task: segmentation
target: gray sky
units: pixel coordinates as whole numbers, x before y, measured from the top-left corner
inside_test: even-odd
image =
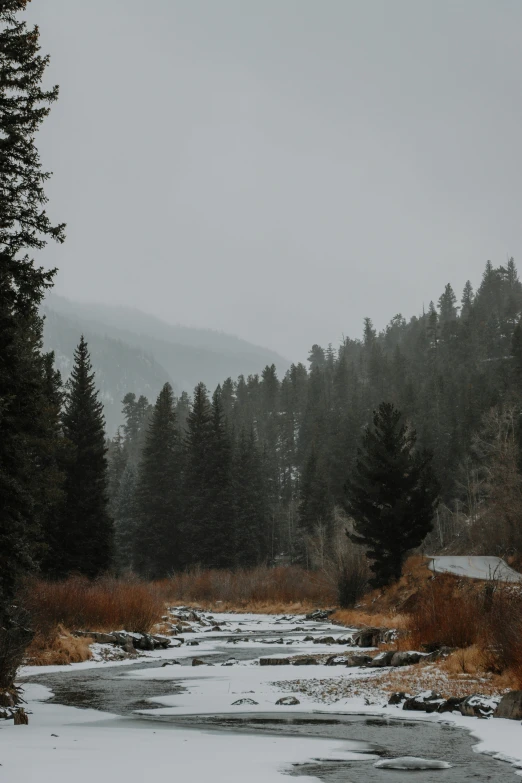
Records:
[[[516,0],[87,0],[32,0],[29,16],[40,24],[43,49],[52,55],[50,78],[61,85],[61,96],[38,139],[45,165],[55,172],[49,188],[51,217],[68,222],[66,245],[46,251],[45,261],[60,266],[56,292],[73,298],[134,305],[170,321],[225,330],[280,351],[293,360],[304,359],[312,342],[337,344],[343,335],[359,336],[365,314],[380,328],[398,311],[409,317],[438,296],[450,280],[459,294],[467,278],[478,284],[486,259],[503,264],[507,255],[521,256],[522,1]]]

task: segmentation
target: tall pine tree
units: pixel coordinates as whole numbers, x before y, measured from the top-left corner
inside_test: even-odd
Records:
[[[140,465],[136,496],[136,512],[137,516],[134,561],[137,570],[145,576],[162,577],[183,565],[181,529],[183,514],[181,503],[182,448],[181,437],[176,419],[174,397],[171,385],[166,383],[160,393],[153,410]]]
[[[21,576],[35,564],[36,548],[41,540],[42,476],[38,477],[40,448],[45,427],[45,368],[42,363],[41,340],[42,327],[37,310],[46,289],[51,286],[53,274],[35,266],[28,253],[44,247],[48,238],[64,241],[64,225],[53,226],[45,211],[46,198],[44,185],[49,176],[42,168],[35,142],[35,135],[58,95],[57,87],[45,92],[40,85],[49,59],[40,55],[38,28],[30,28],[17,16],[26,8],[27,0],[0,0],[0,356],[0,689],[10,686],[28,637],[25,623],[14,600]]]
[[[74,366],[68,383],[63,422],[64,435],[71,445],[71,451],[66,470],[64,515],[61,527],[61,560],[59,566],[62,573],[77,572],[93,578],[107,570],[111,564],[113,547],[113,523],[108,510],[108,471],[104,430],[103,406],[98,397],[87,344],[82,336],[75,354]]]
[[[354,532],[349,537],[356,543],[364,546],[371,561],[371,568],[374,574],[373,585],[379,587],[399,579],[404,559],[408,552],[419,545],[432,528],[432,522],[438,495],[438,488],[431,470],[431,454],[415,452],[416,434],[402,423],[402,414],[391,403],[382,403],[374,414],[373,428],[367,428],[355,469],[347,484],[347,510],[354,522]]]

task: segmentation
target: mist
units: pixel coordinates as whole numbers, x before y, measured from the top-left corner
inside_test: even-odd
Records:
[[[520,250],[519,187],[522,157],[520,143],[522,54],[519,43],[522,7],[518,2],[379,0],[364,3],[347,0],[267,0],[246,4],[237,0],[151,0],[89,0],[33,0],[28,18],[41,26],[42,51],[52,53],[48,79],[61,85],[60,98],[38,137],[43,164],[55,173],[47,188],[51,215],[67,222],[67,243],[43,253],[44,264],[60,267],[54,291],[73,299],[131,305],[171,322],[223,330],[278,351],[294,361],[304,359],[312,343],[339,345],[343,335],[360,336],[366,314],[381,328],[395,313],[416,314],[451,281],[458,293],[469,277],[476,286],[487,257],[500,264]]]

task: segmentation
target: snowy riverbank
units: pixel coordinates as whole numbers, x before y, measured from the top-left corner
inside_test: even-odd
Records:
[[[213,615],[214,632],[210,627],[190,627],[190,641],[198,644],[145,653],[140,659],[148,668],[136,668],[136,659],[120,662],[92,661],[67,667],[33,667],[22,670],[30,715],[30,726],[0,726],[0,783],[87,781],[94,777],[102,783],[122,778],[127,783],[140,782],[149,772],[155,780],[170,775],[175,767],[177,777],[185,775],[198,782],[210,779],[221,781],[250,780],[261,783],[280,780],[295,764],[304,764],[312,759],[356,759],[372,765],[379,757],[363,742],[354,747],[353,741],[308,737],[241,734],[240,742],[233,732],[214,733],[200,728],[194,729],[168,723],[182,716],[226,715],[286,712],[293,714],[354,714],[450,724],[467,729],[477,738],[476,750],[509,761],[522,771],[522,727],[518,721],[466,718],[456,713],[437,715],[409,712],[386,704],[379,689],[380,671],[320,665],[296,666],[259,666],[259,656],[280,658],[284,647],[284,655],[332,654],[332,646],[314,642],[327,634],[346,634],[346,629],[297,617],[234,615]],[[65,680],[70,672],[82,673],[96,682],[104,672],[113,672],[112,680],[132,693],[134,683],[147,693],[147,683],[154,684],[154,697],[141,700],[130,713],[116,707],[110,713],[93,709],[85,693],[58,693],[59,700],[90,706],[86,709],[47,702],[52,694],[47,687],[29,681],[53,675],[55,684]],[[324,695],[349,683],[353,686],[353,695],[330,700]],[[300,702],[293,706],[277,706],[277,701],[291,692]],[[202,661],[202,665],[192,666],[194,657]]]

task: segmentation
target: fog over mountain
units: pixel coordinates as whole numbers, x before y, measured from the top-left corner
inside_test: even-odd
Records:
[[[44,305],[44,348],[55,351],[57,364],[65,379],[71,370],[74,351],[82,333],[89,344],[98,387],[103,401],[108,431],[111,435],[121,421],[121,400],[128,391],[144,395],[153,402],[164,383],[171,382],[177,394],[186,391],[190,394],[197,383],[202,381],[212,390],[226,378],[259,373],[265,365],[274,364],[281,375],[289,368],[290,362],[277,353],[224,333],[169,324],[134,308],[75,302],[50,293]]]
[[[361,337],[363,318],[370,315],[381,329],[395,313],[419,312],[449,282],[460,291],[468,278],[476,283],[487,258],[497,265],[520,255],[519,185],[522,173],[521,123],[522,3],[511,0],[370,0],[265,0],[247,3],[242,0],[42,0],[28,4],[28,17],[40,25],[43,51],[52,53],[48,81],[60,84],[60,99],[38,137],[43,164],[55,173],[48,186],[51,213],[68,223],[64,248],[49,247],[41,257],[60,270],[55,291],[71,298],[130,305],[185,324],[223,330],[300,360],[314,342],[338,345],[342,336]]]

